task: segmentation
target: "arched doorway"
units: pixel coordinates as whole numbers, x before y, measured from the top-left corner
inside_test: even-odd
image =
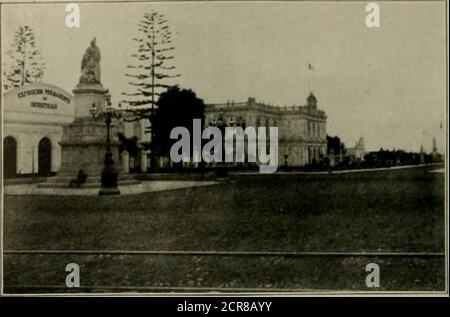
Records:
[[[14,137],[10,136],[7,136],[3,141],[3,149],[4,153],[3,158],[3,164],[4,178],[12,178],[16,176],[17,170],[17,143]]]
[[[45,137],[40,140],[38,147],[38,174],[42,176],[47,176],[50,174],[51,168],[51,154],[52,150],[51,145],[51,140],[46,137]]]

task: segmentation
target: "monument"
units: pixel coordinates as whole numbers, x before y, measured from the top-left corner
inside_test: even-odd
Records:
[[[435,163],[439,161],[438,157],[437,146],[436,138],[434,136],[432,139],[432,152],[431,154],[432,158],[432,162]]]
[[[110,122],[109,148],[107,147],[108,127],[105,120],[95,120],[93,112],[99,113],[105,110],[108,105],[108,90],[104,88],[101,82],[100,57],[100,51],[96,44],[96,39],[94,38],[82,57],[81,68],[81,73],[78,84],[73,91],[74,95],[75,117],[74,121],[63,128],[63,136],[60,142],[62,153],[61,167],[56,177],[48,179],[47,183],[40,184],[40,187],[68,187],[71,181],[76,178],[81,169],[87,177],[82,187],[101,187],[102,174],[107,160],[113,159],[117,167],[119,162],[119,141],[117,136],[118,126],[114,121]],[[122,169],[118,169],[119,175],[122,184],[137,183],[122,173]],[[105,158],[108,149],[109,158]]]

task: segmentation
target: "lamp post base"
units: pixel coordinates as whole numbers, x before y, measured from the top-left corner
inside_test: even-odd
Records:
[[[116,187],[102,187],[99,191],[99,196],[107,196],[116,195],[120,195],[120,190]]]
[[[119,195],[120,192],[117,186],[117,181],[118,175],[116,170],[114,166],[114,162],[111,158],[112,154],[108,151],[105,161],[105,167],[101,175],[101,182],[102,186],[99,191],[99,196],[114,195]]]

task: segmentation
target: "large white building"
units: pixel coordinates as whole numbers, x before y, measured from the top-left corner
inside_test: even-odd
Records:
[[[71,93],[52,85],[40,83],[36,83],[13,89],[3,95],[3,144],[4,178],[13,177],[18,175],[35,173],[45,176],[59,170],[61,162],[61,149],[59,143],[62,136],[63,126],[72,122],[74,118],[74,110]]]
[[[349,157],[351,161],[360,161],[358,162],[364,161],[364,157],[366,153],[365,149],[364,138],[361,137],[356,143],[354,147],[350,148],[347,149],[347,154]]]
[[[287,107],[282,107],[265,104],[257,101],[251,97],[245,102],[229,102],[221,104],[211,104],[207,105],[205,116],[206,118],[206,124],[213,124],[219,120],[223,121],[229,126],[240,125],[238,126],[269,127],[278,127],[278,136],[279,140],[278,153],[279,165],[298,166],[302,166],[317,163],[326,156],[327,151],[326,124],[326,116],[325,112],[317,108],[317,100],[312,92],[307,98],[305,105],[298,105]]]
[[[72,94],[56,86],[43,83],[34,83],[10,90],[3,95],[3,154],[4,178],[10,178],[19,177],[23,175],[37,174],[43,176],[52,175],[60,170],[62,157],[60,144],[63,134],[63,127],[73,122],[75,117],[75,109]],[[119,124],[118,130],[128,138],[136,136],[141,143],[150,142],[150,136],[145,131],[148,124],[145,120],[134,122],[127,122],[123,119]],[[141,151],[140,156],[135,158],[130,157],[130,166],[148,165],[148,151]],[[143,166],[141,170],[146,170],[147,166]]]

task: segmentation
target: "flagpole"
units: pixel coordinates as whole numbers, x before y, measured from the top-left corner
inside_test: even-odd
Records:
[[[308,63],[308,71],[311,71],[309,72],[308,81],[308,90],[309,88],[308,94],[312,92],[312,77],[314,69],[312,65],[310,64],[312,63]]]

